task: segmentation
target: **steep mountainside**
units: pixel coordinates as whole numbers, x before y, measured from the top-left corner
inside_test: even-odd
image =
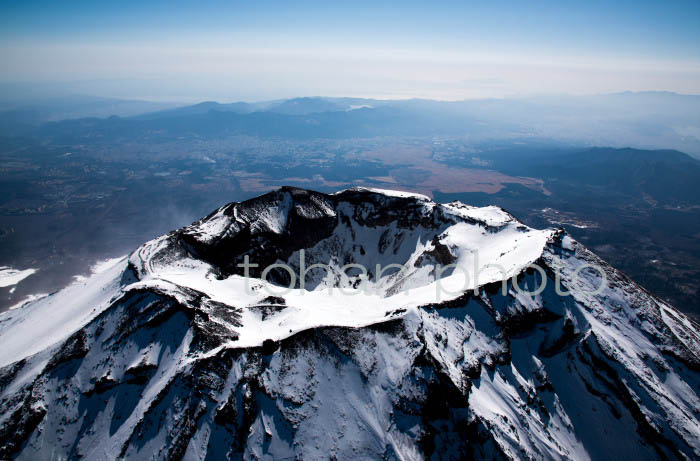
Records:
[[[532,230],[499,208],[436,203],[421,195],[355,188],[330,195],[286,187],[250,201],[225,205],[197,223],[148,242],[118,263],[49,297],[0,316],[0,458],[37,459],[258,459],[262,458],[345,459],[616,459],[700,458],[700,340],[697,325],[629,280],[560,230]]]

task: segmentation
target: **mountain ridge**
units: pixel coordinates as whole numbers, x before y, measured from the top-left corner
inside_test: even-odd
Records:
[[[0,338],[11,347],[1,353],[0,456],[39,459],[56,455],[97,459],[166,457],[172,459],[243,459],[290,456],[422,459],[430,457],[496,459],[602,459],[626,453],[641,459],[697,457],[700,452],[700,401],[695,390],[700,382],[700,340],[696,327],[683,315],[646,292],[558,229],[538,231],[523,225],[499,208],[436,203],[416,194],[358,188],[331,195],[285,187],[250,201],[225,205],[198,222],[154,240],[87,281],[31,305],[0,316]],[[309,272],[311,285],[273,296],[265,290],[279,290],[288,281],[279,276],[267,284],[254,273],[249,293],[235,263],[246,254],[262,264],[284,262],[296,270],[295,260],[303,248],[310,263],[328,263],[330,275]],[[349,262],[369,265],[368,261],[401,263],[407,274],[372,274],[363,281],[376,291],[361,298],[326,294],[332,288],[357,289],[356,280],[339,278],[338,267]],[[470,248],[480,250],[485,277],[473,287],[456,283],[455,272],[445,275],[446,297],[435,299],[436,265],[453,261],[468,267]],[[550,283],[534,296],[517,287],[535,288],[543,281],[531,264],[542,267]],[[67,337],[45,335],[60,322]],[[507,274],[486,270],[489,262],[502,264]],[[557,275],[561,280],[568,297],[555,291]],[[595,293],[604,272],[607,283],[602,292]],[[603,270],[597,274],[581,269],[592,264]]]

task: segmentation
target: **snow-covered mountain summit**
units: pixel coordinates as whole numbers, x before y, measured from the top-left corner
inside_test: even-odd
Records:
[[[196,223],[146,243],[124,259],[50,297],[0,315],[0,458],[179,459],[303,458],[308,459],[465,459],[608,459],[623,455],[642,459],[700,457],[700,338],[696,325],[589,252],[561,230],[532,230],[498,207],[473,208],[460,203],[438,204],[417,194],[356,188],[329,195],[300,189],[284,188],[245,202],[228,204]]]

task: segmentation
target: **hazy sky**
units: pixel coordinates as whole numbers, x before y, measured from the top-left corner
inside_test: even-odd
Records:
[[[32,83],[46,90],[163,100],[257,100],[306,95],[393,97],[423,97],[449,99],[549,93],[590,93],[655,90],[700,94],[700,1],[638,1],[402,2],[354,1],[342,7],[335,2],[215,1],[210,2],[73,0],[67,1],[4,0],[0,1],[0,83]]]

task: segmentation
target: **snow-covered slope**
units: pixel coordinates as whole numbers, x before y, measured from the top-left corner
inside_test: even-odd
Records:
[[[330,195],[285,187],[250,201],[225,205],[197,223],[144,244],[130,256],[56,294],[0,316],[0,458],[39,459],[258,459],[262,458],[347,459],[611,459],[625,455],[637,459],[700,458],[700,338],[695,324],[617,272],[560,230],[533,230],[497,207],[473,208],[460,203],[438,204],[421,195],[355,188]]]

